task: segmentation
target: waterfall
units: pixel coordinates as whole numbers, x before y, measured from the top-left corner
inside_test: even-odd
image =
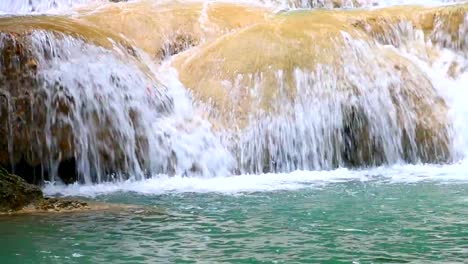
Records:
[[[0,2],[0,13],[15,14],[20,14],[39,13],[48,11],[59,10],[67,9],[73,6],[84,4],[94,0],[4,0]]]
[[[178,96],[170,96],[169,89],[181,89],[176,85],[166,87],[153,78],[153,74],[140,68],[135,61],[143,58],[134,58],[123,48],[115,46],[115,50],[108,50],[69,36],[40,31],[36,31],[20,40],[24,45],[18,46],[19,39],[3,33],[1,39],[3,55],[13,49],[22,49],[16,65],[9,64],[3,69],[1,97],[3,110],[1,117],[3,129],[7,133],[11,164],[18,164],[24,159],[29,165],[41,164],[50,175],[42,180],[59,180],[58,174],[69,164],[76,167],[79,181],[88,183],[131,178],[140,179],[153,174],[190,174],[213,175],[223,171],[224,164],[208,163],[201,158],[208,152],[217,153],[224,163],[229,163],[229,156],[221,147],[211,132],[207,122],[192,116],[184,94],[179,92]],[[32,68],[25,76],[14,75],[29,63]],[[73,175],[60,175],[62,179]],[[27,140],[30,144],[21,144]],[[22,86],[26,83],[31,86]]]
[[[339,168],[365,169],[398,164],[448,164],[465,159],[468,148],[466,110],[462,86],[467,77],[467,23],[466,5],[445,6],[447,1],[433,1],[444,7],[401,8],[401,12],[367,7],[409,3],[414,1],[310,1],[289,5],[294,8],[345,8],[338,11],[316,10],[297,10],[275,13],[272,8],[244,3],[211,2],[170,3],[163,1],[141,1],[104,5],[97,10],[75,11],[69,16],[69,8],[92,1],[56,1],[0,2],[0,11],[11,15],[0,17],[0,164],[34,182],[55,181],[89,183],[143,179],[157,175],[211,177],[242,174],[287,173],[297,170],[333,170]],[[60,9],[61,16],[41,15],[26,17],[11,14],[40,13]],[[149,24],[142,35],[127,21]],[[111,14],[119,14],[119,20],[109,21]],[[180,15],[185,23],[175,23]],[[363,8],[357,12],[346,8]]]
[[[386,6],[403,5],[413,4],[434,5],[438,5],[450,3],[462,2],[466,0],[288,0],[285,5],[289,8],[329,8],[343,8],[347,9],[356,8],[382,7]]]

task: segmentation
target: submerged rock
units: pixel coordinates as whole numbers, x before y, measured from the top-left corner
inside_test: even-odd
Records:
[[[68,199],[50,198],[45,198],[35,203],[34,206],[35,210],[42,211],[66,211],[79,210],[90,209],[90,208],[87,202],[75,200]]]

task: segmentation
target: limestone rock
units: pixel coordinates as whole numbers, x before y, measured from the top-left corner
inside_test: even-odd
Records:
[[[445,162],[450,160],[450,122],[447,116],[447,107],[424,72],[414,64],[391,49],[377,45],[367,33],[351,24],[343,23],[344,13],[325,11],[296,11],[283,14],[193,49],[176,57],[172,64],[179,70],[179,77],[198,99],[211,107],[210,118],[223,130],[231,131],[234,138],[233,151],[237,153],[242,172],[251,173],[305,169],[327,169],[343,166],[371,166],[394,163],[403,160],[410,162]]]
[[[4,212],[15,211],[19,210],[30,204],[35,203],[43,199],[42,192],[39,187],[29,184],[24,180],[18,176],[8,173],[7,171],[0,167],[0,212]]]
[[[217,37],[262,21],[272,12],[266,8],[231,3],[201,2],[172,2],[162,3],[147,1],[139,1],[137,2],[121,3],[102,7],[98,10],[80,10],[79,21],[90,24],[108,32],[116,34],[121,34],[133,42],[135,46],[141,48],[156,60],[166,59],[168,55],[176,54],[189,48]]]
[[[87,202],[75,200],[68,199],[48,198],[44,198],[34,204],[35,209],[39,211],[57,211],[55,212],[68,211],[79,210],[90,209],[90,208]]]
[[[164,93],[165,87],[159,84],[135,59],[134,54],[117,44],[112,51],[105,49],[108,43],[98,33],[85,31],[80,35],[79,27],[74,28],[74,33],[70,32],[71,25],[66,30],[57,24],[48,24],[48,17],[40,24],[38,18],[24,18],[19,17],[16,29],[4,24],[6,31],[0,33],[0,137],[0,164],[8,168],[15,168],[15,172],[32,183],[39,183],[44,180],[60,180],[66,183],[97,180],[107,177],[116,177],[117,172],[128,173],[136,171],[143,174],[141,167],[149,168],[148,148],[149,136],[149,127],[154,123],[142,121],[142,115],[150,115],[154,120],[170,112],[172,107],[171,98]],[[110,65],[112,68],[96,68],[103,65]],[[34,23],[38,23],[38,30],[34,30]],[[4,21],[0,20],[0,32]],[[121,51],[113,53],[117,48]],[[75,71],[82,70],[81,74]]]

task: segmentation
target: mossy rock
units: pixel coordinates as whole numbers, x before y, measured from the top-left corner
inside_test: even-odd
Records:
[[[36,186],[29,184],[24,180],[18,176],[9,173],[4,169],[0,167],[0,212],[5,212],[16,211],[21,209],[30,204],[38,201],[43,199],[43,194],[40,188]]]

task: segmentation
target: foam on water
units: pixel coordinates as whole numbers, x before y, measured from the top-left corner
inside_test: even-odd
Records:
[[[53,184],[47,184],[44,189],[45,195],[58,195],[92,197],[119,192],[134,192],[147,195],[158,195],[172,193],[220,193],[229,195],[242,193],[279,191],[284,190],[296,190],[306,188],[320,188],[328,184],[358,181],[375,181],[387,184],[398,183],[408,184],[426,181],[434,181],[442,183],[468,183],[468,159],[459,163],[450,165],[396,165],[389,167],[380,167],[363,170],[351,170],[343,168],[331,171],[297,171],[290,173],[272,173],[257,175],[244,175],[225,177],[206,178],[194,177],[183,177],[179,176],[171,177],[160,175],[141,181],[129,181],[114,183],[105,183],[93,185],[85,185],[75,184],[66,186]]]

